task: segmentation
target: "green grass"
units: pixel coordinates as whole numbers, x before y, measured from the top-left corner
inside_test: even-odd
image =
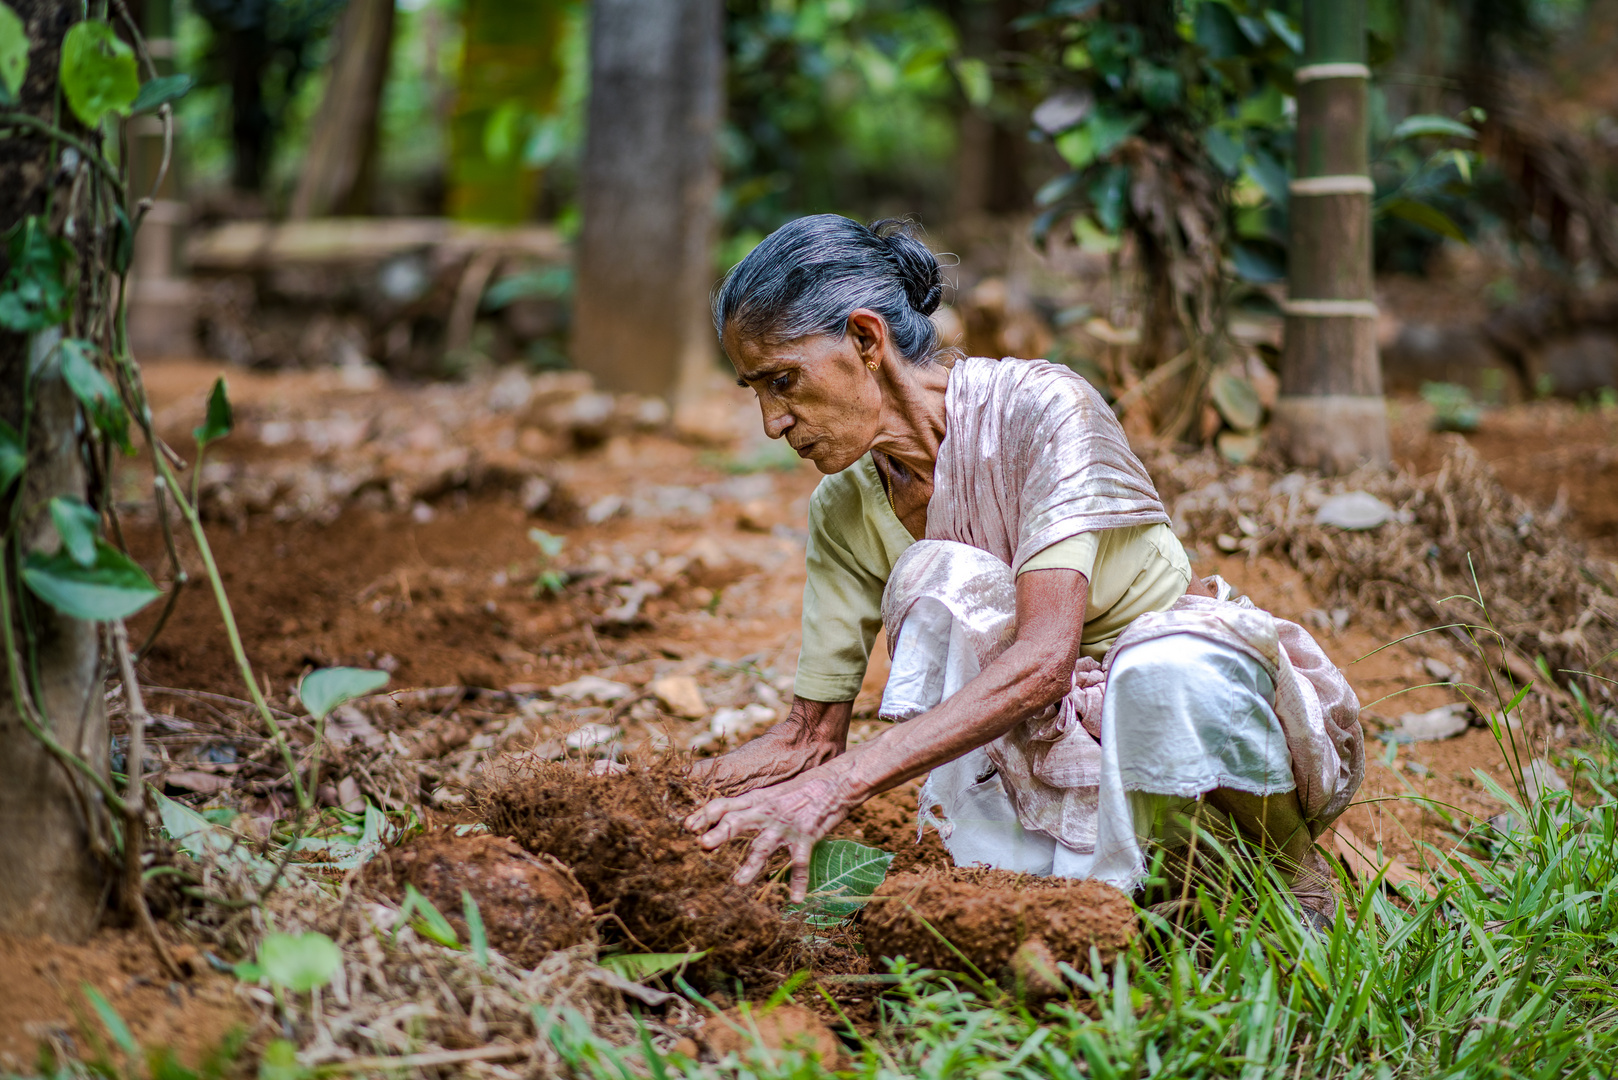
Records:
[[[1195,934],[1157,923],[1109,969],[1063,970],[1073,992],[1067,1000],[1032,1006],[1008,988],[894,965],[897,981],[884,997],[881,1027],[849,1050],[853,1062],[836,1075],[876,1078],[1368,1077],[1612,1077],[1618,1067],[1618,801],[1602,790],[1598,805],[1579,808],[1564,794],[1515,817],[1531,824],[1505,838],[1493,860],[1433,849],[1439,896],[1351,889],[1330,935],[1310,935],[1292,917],[1283,887],[1267,874],[1200,893],[1205,926]],[[711,1065],[609,1046],[566,1017],[554,1019],[548,1035],[576,1075],[596,1078],[744,1076],[767,1080],[834,1075],[796,1053]],[[1082,1006],[1087,1000],[1100,1010],[1093,1019]]]

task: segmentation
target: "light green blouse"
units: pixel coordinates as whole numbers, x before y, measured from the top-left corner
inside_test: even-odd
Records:
[[[871,454],[867,454],[851,467],[823,479],[810,499],[802,637],[794,693],[810,701],[850,701],[857,695],[881,621],[881,598],[894,564],[914,540],[892,511]],[[1155,524],[1081,534],[1056,543],[1027,560],[1020,572],[1054,568],[1074,569],[1087,576],[1090,586],[1082,644],[1083,654],[1099,660],[1128,623],[1144,612],[1169,608],[1186,590],[1192,574],[1184,548],[1167,524]]]

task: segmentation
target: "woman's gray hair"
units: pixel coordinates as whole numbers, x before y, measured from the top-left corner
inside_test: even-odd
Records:
[[[929,316],[939,307],[944,285],[937,259],[927,247],[911,235],[907,223],[890,219],[866,225],[838,215],[825,214],[797,218],[773,232],[730,272],[715,291],[712,308],[716,332],[722,339],[727,325],[733,325],[743,336],[779,343],[814,334],[845,334],[848,317],[858,308],[868,308],[884,318],[896,349],[910,363],[925,364],[939,351],[939,336]]]

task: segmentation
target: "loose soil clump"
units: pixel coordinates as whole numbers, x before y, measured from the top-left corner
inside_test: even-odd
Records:
[[[552,951],[596,940],[596,929],[590,900],[566,867],[548,856],[532,856],[511,839],[484,834],[461,836],[443,829],[413,839],[372,864],[381,888],[396,900],[402,898],[406,884],[414,886],[445,915],[463,942],[470,937],[463,913],[462,889],[468,891],[477,905],[490,946],[523,968],[533,968]]]
[[[877,890],[862,916],[863,939],[872,957],[904,957],[923,967],[962,971],[968,962],[989,978],[1022,974],[1027,967],[1052,968],[1060,961],[1088,970],[1092,945],[1107,963],[1131,942],[1139,927],[1134,905],[1121,891],[1095,881],[1039,877],[998,870],[955,867],[890,876]]]
[[[753,978],[784,978],[802,951],[803,924],[783,914],[784,888],[776,884],[737,886],[729,878],[745,856],[746,842],[737,841],[712,852],[704,851],[680,821],[706,801],[707,794],[670,763],[638,768],[613,776],[592,776],[567,763],[541,763],[523,775],[497,783],[480,796],[480,816],[494,833],[511,837],[531,852],[552,856],[569,866],[597,909],[612,913],[631,947],[652,952],[708,951],[695,970],[716,970]],[[611,936],[611,922],[602,931]]]

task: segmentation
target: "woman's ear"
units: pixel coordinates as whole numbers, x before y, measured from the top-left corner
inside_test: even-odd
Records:
[[[847,332],[862,360],[866,360],[880,355],[887,340],[887,325],[881,317],[869,309],[860,308],[851,313],[848,319]]]

